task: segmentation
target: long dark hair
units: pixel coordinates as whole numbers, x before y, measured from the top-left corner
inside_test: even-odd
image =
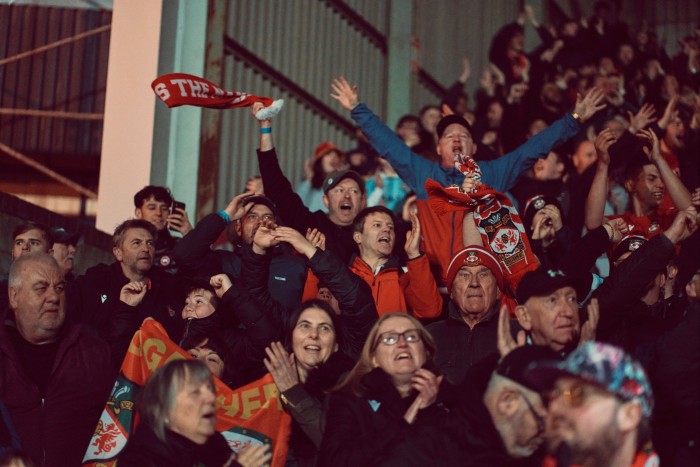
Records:
[[[302,313],[308,309],[315,308],[322,310],[327,314],[334,328],[335,336],[335,342],[338,346],[339,349],[342,348],[341,323],[336,314],[328,303],[319,299],[311,299],[302,303],[293,310],[288,319],[284,339],[284,343],[285,349],[289,352],[293,352],[293,332]]]

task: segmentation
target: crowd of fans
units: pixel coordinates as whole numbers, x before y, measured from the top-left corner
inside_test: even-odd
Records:
[[[272,121],[255,118],[260,129],[259,170],[228,205],[193,224],[166,187],[148,186],[134,196],[135,213],[113,231],[113,264],[96,264],[77,277],[71,271],[80,236],[28,220],[13,231],[12,265],[0,295],[5,323],[0,329],[0,452],[26,465],[79,465],[131,339],[145,318],[155,318],[173,340],[199,362],[171,362],[156,372],[143,390],[140,404],[141,422],[127,444],[118,465],[266,465],[272,454],[261,446],[233,454],[215,429],[215,377],[234,389],[271,373],[292,422],[287,465],[363,465],[586,466],[696,465],[700,455],[700,244],[698,236],[700,111],[700,26],[671,51],[647,25],[634,32],[616,14],[615,3],[597,2],[594,17],[542,26],[529,6],[494,36],[474,99],[462,92],[471,75],[469,60],[442,102],[401,118],[393,131],[361,101],[359,89],[341,76],[331,82],[332,98],[348,111],[359,132],[357,147],[344,151],[332,142],[321,141],[305,166],[305,180],[288,180],[278,163],[286,149],[274,146]],[[538,32],[541,44],[528,54],[524,49],[524,24],[528,20]],[[226,237],[232,248],[213,248]]]

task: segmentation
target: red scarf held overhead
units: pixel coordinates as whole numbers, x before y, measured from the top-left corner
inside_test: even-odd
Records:
[[[520,280],[525,273],[538,267],[539,263],[531,248],[520,216],[508,197],[496,191],[482,183],[471,193],[462,192],[461,187],[455,185],[444,187],[434,180],[428,179],[425,184],[431,209],[440,214],[456,211],[464,211],[473,212],[475,224],[482,238],[483,245],[490,250],[499,261],[504,271],[504,279],[514,293]],[[476,182],[481,180],[481,171],[477,163],[469,156],[457,155],[455,159],[455,168],[466,175],[474,174]]]
[[[193,75],[182,73],[171,73],[156,78],[151,84],[152,89],[159,98],[170,108],[187,105],[218,109],[227,109],[250,106],[257,102],[261,102],[265,107],[261,112],[276,110],[268,118],[279,112],[283,101],[275,101],[271,98],[251,95],[245,92],[225,91],[210,81]]]

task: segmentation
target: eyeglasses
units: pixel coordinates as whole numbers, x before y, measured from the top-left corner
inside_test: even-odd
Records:
[[[533,406],[527,397],[522,393],[520,393],[522,397],[525,402],[528,409],[533,416],[536,422],[538,430],[537,435],[542,434],[545,430],[545,422],[544,418],[535,411]]]
[[[582,406],[586,398],[586,388],[582,385],[576,385],[568,389],[553,389],[549,391],[545,391],[543,395],[547,405],[549,405],[557,399],[561,398],[567,406],[576,408]]]
[[[411,343],[420,342],[422,339],[421,331],[418,329],[410,329],[400,333],[390,331],[380,334],[378,341],[386,345],[391,346],[397,344],[400,338],[403,337],[406,343]]]

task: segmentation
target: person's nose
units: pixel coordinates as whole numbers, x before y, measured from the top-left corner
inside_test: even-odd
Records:
[[[205,399],[207,403],[212,403],[213,405],[216,401],[216,391],[208,386],[207,385],[204,391]]]
[[[473,274],[470,276],[469,283],[470,284],[468,284],[470,288],[478,288],[480,285],[479,279],[477,274]]]
[[[51,286],[47,288],[46,299],[46,301],[52,303],[57,303],[59,300],[59,292],[55,289],[57,288]]]
[[[312,339],[318,339],[319,334],[318,333],[318,328],[316,327],[311,327],[309,331],[309,333],[308,337]]]
[[[576,303],[574,302],[569,302],[569,301],[565,299],[565,300],[561,307],[561,311],[562,315],[567,316],[565,317],[571,318],[575,315],[574,314],[578,312],[578,308]]]

